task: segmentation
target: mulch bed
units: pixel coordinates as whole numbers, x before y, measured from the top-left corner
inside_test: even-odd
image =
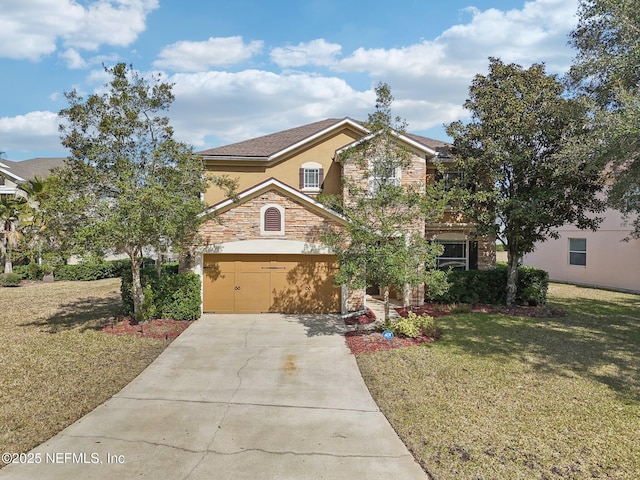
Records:
[[[356,330],[345,333],[346,343],[354,355],[371,352],[381,351],[404,347],[422,345],[434,342],[437,338],[422,336],[415,338],[396,336],[390,340],[384,339],[381,332],[373,330],[361,330],[357,327],[370,324],[376,321],[376,314],[368,308],[367,312],[356,316],[347,317],[344,321],[347,326],[355,326]],[[541,318],[566,316],[563,312],[551,309],[544,306],[511,306],[489,305],[461,306],[427,303],[419,307],[400,307],[395,309],[401,316],[406,317],[411,311],[418,315],[426,314],[435,318],[456,313],[495,313],[512,316],[519,316]]]
[[[180,321],[168,319],[156,319],[147,321],[137,324],[129,317],[120,317],[102,328],[103,332],[115,335],[131,335],[149,338],[169,340],[173,340],[179,336],[192,322],[188,321]]]

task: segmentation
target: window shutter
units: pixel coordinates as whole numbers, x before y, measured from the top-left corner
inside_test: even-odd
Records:
[[[304,187],[304,180],[305,172],[304,168],[300,168],[299,171],[299,188],[301,191]]]
[[[274,207],[270,207],[265,211],[264,216],[264,230],[267,231],[276,231],[276,232],[281,230],[281,215],[279,210]]]
[[[469,241],[469,270],[478,270],[478,241]]]
[[[319,170],[319,187],[322,188],[324,179],[324,170],[325,169],[321,168]]]

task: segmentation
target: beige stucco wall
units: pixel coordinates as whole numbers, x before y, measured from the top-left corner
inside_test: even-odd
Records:
[[[580,230],[570,224],[559,229],[561,236],[558,240],[550,239],[537,245],[534,252],[526,255],[523,259],[524,264],[540,268],[549,272],[550,280],[562,282],[640,292],[640,269],[636,267],[640,256],[640,240],[633,239],[628,242],[622,241],[631,230],[619,212],[608,209],[605,220],[598,231]],[[587,243],[586,266],[569,265],[569,238],[585,238]]]
[[[306,162],[315,162],[321,164],[324,170],[324,183],[323,194],[341,194],[341,165],[334,161],[335,151],[356,140],[356,133],[346,129],[327,138],[322,139],[300,150],[280,159],[272,165],[258,165],[254,162],[252,163],[235,161],[228,164],[215,163],[211,162],[206,165],[207,172],[212,175],[219,175],[226,174],[232,178],[237,178],[239,183],[237,192],[241,192],[272,177],[296,189],[299,187],[299,170]],[[205,194],[205,202],[209,205],[213,205],[224,199],[224,195],[222,191],[212,186]]]

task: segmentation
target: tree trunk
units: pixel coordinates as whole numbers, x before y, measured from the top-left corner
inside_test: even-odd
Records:
[[[517,291],[518,269],[518,259],[517,255],[513,252],[509,251],[508,254],[507,282],[507,296],[506,300],[507,306],[511,306],[515,303],[516,299]]]
[[[389,309],[390,307],[390,288],[388,285],[383,287],[383,293],[384,307],[385,323],[388,323],[390,319]]]
[[[136,255],[131,255],[132,283],[133,292],[132,293],[133,297],[134,309],[134,316],[136,319],[144,303],[144,294],[143,289],[141,283],[141,273],[140,275],[141,262],[140,258]]]
[[[12,261],[8,253],[5,256],[4,273],[13,273],[12,265]]]

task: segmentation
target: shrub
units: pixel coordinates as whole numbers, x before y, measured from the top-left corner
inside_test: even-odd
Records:
[[[86,281],[90,281],[103,279],[120,277],[123,271],[130,268],[130,264],[129,260],[115,260],[96,263],[83,263],[75,265],[62,265],[55,270],[54,275],[56,280]]]
[[[141,281],[145,295],[145,305],[148,301],[146,288],[149,287],[153,300],[154,309],[152,314],[156,318],[170,318],[176,320],[194,320],[200,317],[201,300],[200,295],[200,278],[194,273],[177,273],[178,265],[176,263],[162,265],[162,276],[158,278],[156,267],[145,267],[141,269]],[[130,269],[123,272],[121,287],[121,295],[124,314],[131,315],[134,309],[132,292],[134,288]],[[143,310],[147,309],[145,316],[148,312],[148,307],[143,306]]]
[[[38,280],[42,280],[45,274],[44,270],[41,266],[33,262],[26,265],[18,265],[13,267],[13,271],[17,274],[24,280],[31,280],[33,281]]]
[[[0,276],[0,286],[5,287],[16,287],[20,285],[21,277],[18,273],[2,273]]]
[[[173,275],[164,275],[160,281],[160,288],[158,294],[158,305],[161,317],[179,320],[195,320],[200,317],[201,300],[200,295],[200,279],[197,274],[189,273],[181,273]]]
[[[461,303],[476,304],[480,303],[493,304],[506,304],[507,265],[501,262],[495,268],[487,270],[453,271],[447,272],[447,279],[450,286],[446,293],[433,295],[427,292],[426,300],[443,303]],[[548,275],[545,271],[531,267],[519,266],[516,303],[522,305],[545,305],[548,286]]]
[[[415,338],[421,335],[433,337],[439,336],[439,332],[434,318],[428,315],[417,315],[413,312],[409,312],[408,316],[392,320],[387,327],[390,330],[397,334],[403,335],[408,337]]]

